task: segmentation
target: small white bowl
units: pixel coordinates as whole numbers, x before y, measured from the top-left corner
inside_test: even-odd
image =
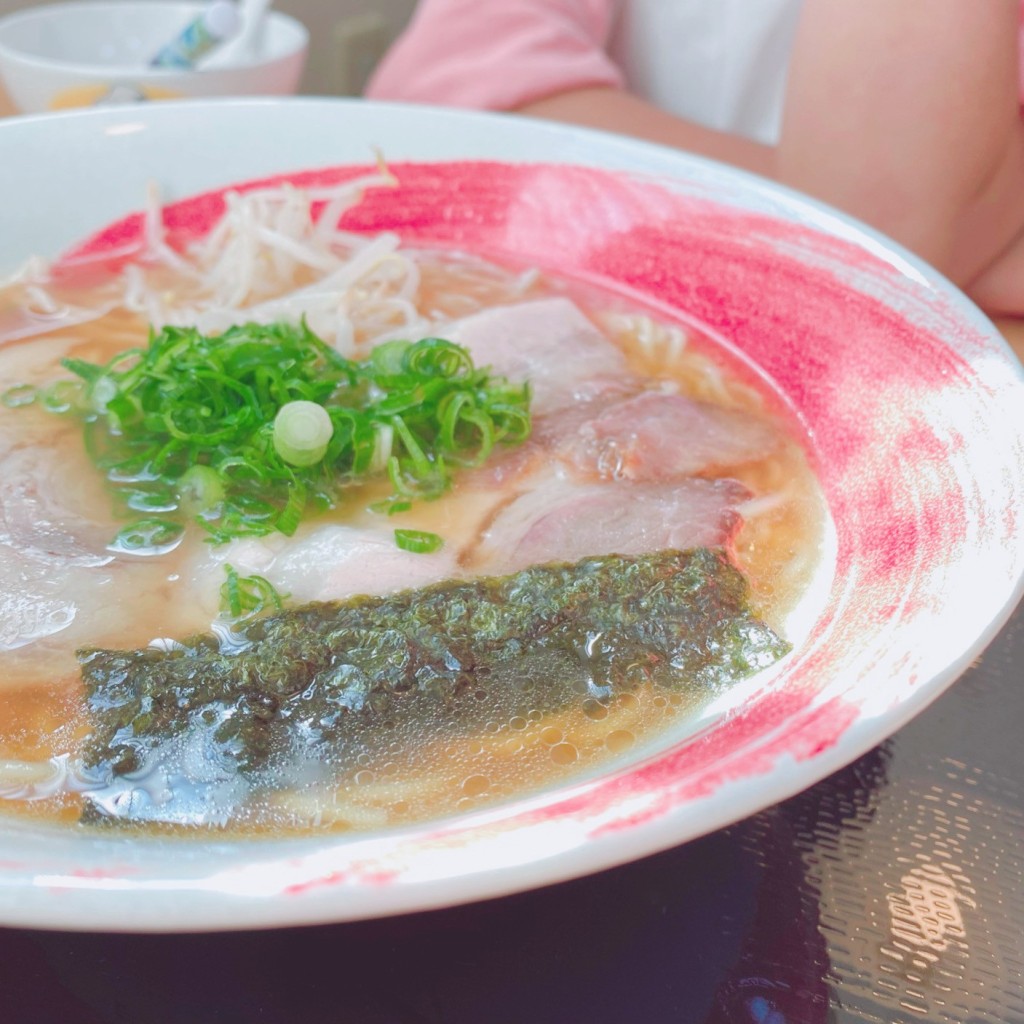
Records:
[[[226,42],[223,53],[213,52],[190,71],[148,67],[150,59],[205,7],[187,0],[100,0],[96,2],[71,2],[31,8],[0,19],[0,76],[16,108],[24,114],[109,103],[206,96],[285,95],[295,93],[308,53],[308,30],[294,18],[275,12],[267,14],[256,49],[240,52]]]

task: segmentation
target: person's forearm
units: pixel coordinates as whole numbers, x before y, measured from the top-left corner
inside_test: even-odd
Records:
[[[1013,133],[1003,161],[979,196],[966,206],[956,226],[953,257],[948,274],[980,305],[992,314],[1024,315],[1024,132],[1018,130]],[[997,249],[995,257],[978,261],[978,254],[988,254]]]
[[[1000,256],[972,281],[965,286],[968,295],[991,316],[1003,316],[1024,317],[1024,232],[1020,232]]]
[[[979,278],[999,257],[1024,226],[1024,139],[1017,102],[1019,6],[1017,0],[985,0],[980,3],[944,0],[806,0],[791,65],[777,164],[780,180],[823,198],[889,233],[964,286]]]
[[[680,148],[768,176],[774,174],[774,153],[771,148],[738,136],[718,132],[678,118],[626,92],[611,88],[578,88],[518,107],[517,113],[610,131]]]

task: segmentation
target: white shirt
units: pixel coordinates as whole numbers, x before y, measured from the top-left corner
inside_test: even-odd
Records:
[[[624,71],[631,90],[673,114],[717,130],[744,135],[759,142],[772,144],[778,140],[787,71],[803,0],[626,0],[620,7],[609,48],[611,56]]]

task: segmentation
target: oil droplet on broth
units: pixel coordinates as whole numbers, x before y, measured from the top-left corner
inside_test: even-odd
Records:
[[[509,737],[497,748],[499,755],[507,759],[514,757],[524,749],[524,745],[521,740],[515,737]]]
[[[574,763],[578,758],[578,750],[573,744],[565,742],[560,742],[551,747],[550,752],[551,760],[555,763],[561,765],[566,765]]]
[[[631,748],[635,742],[635,736],[632,731],[619,729],[612,732],[605,738],[605,747],[612,753],[622,753]]]
[[[475,797],[480,796],[487,792],[490,788],[490,781],[488,777],[483,775],[472,775],[464,779],[461,787],[464,795],[468,797]]]
[[[592,698],[588,698],[583,705],[584,714],[590,719],[595,721],[599,721],[607,717],[608,713],[608,709],[606,705]]]
[[[540,735],[541,742],[549,746],[553,746],[560,743],[563,739],[563,734],[561,730],[552,726],[543,729]]]

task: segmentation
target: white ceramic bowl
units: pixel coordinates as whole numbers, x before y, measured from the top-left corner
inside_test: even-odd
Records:
[[[260,30],[258,50],[240,50],[226,42],[222,52],[213,51],[192,70],[155,69],[147,66],[152,57],[205,7],[187,0],[120,0],[93,2],[88,0],[28,8],[0,19],[0,76],[18,111],[32,113],[106,103],[196,97],[266,95],[287,95],[295,92],[307,57],[308,32],[300,22],[281,13],[271,11]]]
[[[221,201],[217,193],[188,202],[197,193],[268,176],[327,183],[360,173],[379,147],[399,175],[399,188],[373,192],[346,222],[352,230],[394,229],[410,241],[490,252],[597,282],[698,319],[766,372],[807,427],[835,528],[835,561],[808,634],[770,683],[745,686],[703,716],[698,730],[630,764],[473,815],[376,834],[234,841],[149,838],[6,820],[0,835],[0,923],[87,929],[172,930],[256,927],[354,919],[463,902],[567,879],[684,842],[794,794],[867,751],[935,699],[986,645],[1020,598],[1024,565],[1024,383],[1019,365],[987,319],[953,287],[908,253],[841,214],[764,181],[678,152],[597,133],[514,118],[345,101],[288,100],[165,104],[0,122],[1,273],[35,252],[54,257],[89,236],[77,257],[120,259],[141,237],[143,197],[151,179],[177,204],[169,212],[172,239],[206,231]]]

